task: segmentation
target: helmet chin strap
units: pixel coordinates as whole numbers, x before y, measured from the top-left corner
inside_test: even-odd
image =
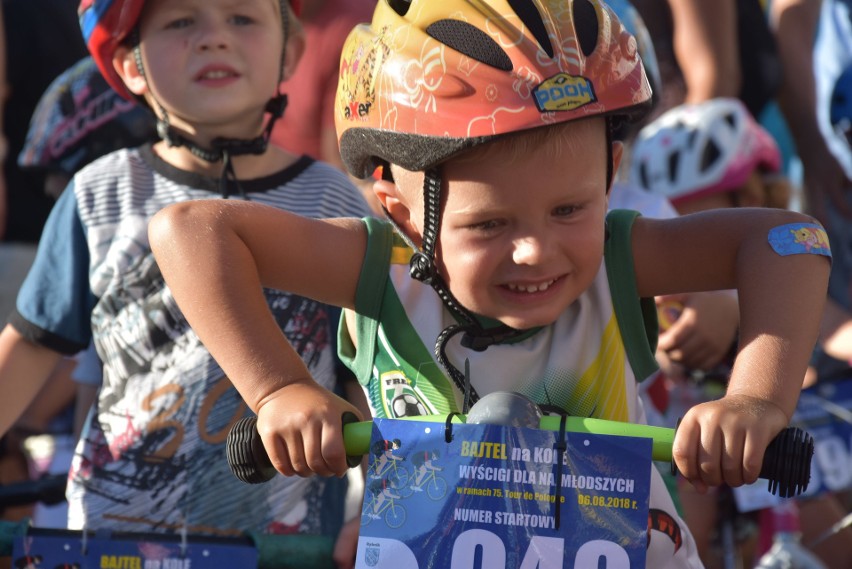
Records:
[[[503,325],[487,329],[483,327],[473,314],[458,301],[449,290],[435,263],[435,250],[440,229],[441,213],[442,175],[439,167],[431,167],[424,172],[424,228],[422,238],[422,247],[417,247],[388,215],[391,222],[414,252],[411,258],[409,273],[411,277],[432,287],[447,308],[458,322],[447,327],[437,337],[434,350],[437,360],[464,395],[464,412],[468,412],[468,406],[479,400],[479,396],[476,391],[470,384],[469,375],[463,373],[451,363],[446,354],[446,345],[455,336],[462,333],[461,344],[466,348],[481,352],[494,344],[507,341],[526,332]]]
[[[160,114],[157,121],[157,133],[171,147],[185,147],[195,156],[210,163],[223,162],[223,170],[220,179],[220,192],[225,199],[231,196],[229,180],[233,181],[241,198],[248,199],[236,175],[232,160],[233,156],[254,155],[262,155],[267,149],[271,132],[276,120],[282,116],[287,104],[287,96],[280,93],[269,101],[265,110],[271,114],[262,134],[252,139],[245,139],[218,137],[212,139],[210,149],[200,146],[171,126],[167,111],[158,103]]]

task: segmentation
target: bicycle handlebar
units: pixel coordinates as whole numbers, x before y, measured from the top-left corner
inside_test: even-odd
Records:
[[[759,478],[770,480],[769,491],[784,498],[801,494],[806,490],[810,479],[810,469],[814,448],[813,436],[796,427],[791,427],[782,431],[767,447]],[[241,481],[254,484],[266,482],[277,474],[264,447],[256,428],[256,417],[245,417],[236,423],[229,433],[227,443],[227,458],[233,474]],[[652,439],[652,460],[671,462],[672,472],[676,472],[672,454],[675,429],[592,418],[566,417],[565,428],[567,432],[624,436]],[[351,466],[358,465],[361,456],[368,453],[373,422],[358,422],[350,415],[343,418],[344,446]],[[543,416],[540,422],[540,429],[559,431],[562,418],[557,416]],[[403,419],[446,423],[448,417],[441,415],[431,415],[402,418]],[[453,423],[464,423],[464,416],[458,414],[451,419]]]
[[[41,503],[45,505],[54,505],[65,501],[65,493],[68,474],[53,474],[44,476],[38,479],[8,484],[0,485],[0,509]]]

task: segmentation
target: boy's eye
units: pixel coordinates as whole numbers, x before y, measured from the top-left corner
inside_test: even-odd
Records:
[[[470,229],[478,231],[487,231],[496,229],[501,226],[501,221],[494,219],[488,220],[474,223],[468,226]]]
[[[166,29],[180,29],[188,27],[192,22],[191,18],[184,17],[186,18],[179,18],[171,21],[166,24]]]
[[[578,206],[574,205],[566,205],[562,206],[558,206],[553,210],[553,214],[557,216],[568,216],[572,214],[578,210]]]
[[[231,20],[234,24],[241,25],[247,25],[253,23],[254,19],[248,16],[242,15],[236,15],[231,18]]]

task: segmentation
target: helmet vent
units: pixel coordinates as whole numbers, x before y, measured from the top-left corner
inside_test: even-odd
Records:
[[[495,68],[505,71],[511,71],[513,67],[511,60],[504,50],[488,35],[474,26],[464,21],[449,19],[443,19],[433,23],[426,28],[427,34],[451,48],[470,57],[475,60]]]
[[[574,0],[572,6],[575,32],[582,52],[587,57],[591,55],[597,47],[599,31],[599,24],[596,10],[593,4],[588,0]]]
[[[669,156],[668,161],[669,176],[669,180],[673,180],[677,179],[677,174],[680,158],[680,152],[676,151]]]
[[[728,124],[731,128],[736,128],[737,118],[734,113],[729,112],[724,114],[723,118]]]
[[[721,154],[720,150],[716,144],[711,140],[708,141],[702,153],[701,164],[701,170],[702,172],[706,171],[720,158]]]
[[[693,130],[688,134],[687,143],[687,147],[694,147],[697,139],[698,132],[697,130]],[[683,125],[678,125],[684,128],[686,127]]]
[[[554,50],[543,21],[540,14],[531,0],[509,0],[509,4],[521,20],[530,31],[545,52],[552,58],[554,55]]]
[[[395,12],[401,16],[405,16],[407,13],[411,5],[411,0],[388,0],[389,5]]]
[[[639,175],[641,187],[647,189],[651,187],[649,182],[649,178],[647,169],[647,165],[644,161],[640,164],[639,171]]]

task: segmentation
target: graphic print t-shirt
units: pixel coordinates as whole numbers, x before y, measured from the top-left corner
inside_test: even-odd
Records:
[[[249,412],[234,388],[185,321],[162,278],[148,245],[147,224],[152,215],[169,204],[196,199],[220,199],[217,181],[178,170],[161,161],[149,147],[112,153],[82,170],[61,197],[50,218],[36,263],[22,290],[12,322],[27,338],[69,354],[84,348],[92,336],[103,365],[103,385],[77,450],[69,480],[69,527],[119,529],[130,531],[181,531],[227,535],[246,530],[282,533],[302,532],[335,535],[342,518],[343,481],[337,479],[278,477],[264,485],[246,485],[231,475],[225,456],[225,441],[231,425]],[[343,173],[305,157],[291,167],[267,178],[240,182],[250,200],[313,217],[364,216],[370,211]],[[336,386],[327,307],[310,300],[272,290],[264,291],[273,314],[317,381],[331,390]]]

